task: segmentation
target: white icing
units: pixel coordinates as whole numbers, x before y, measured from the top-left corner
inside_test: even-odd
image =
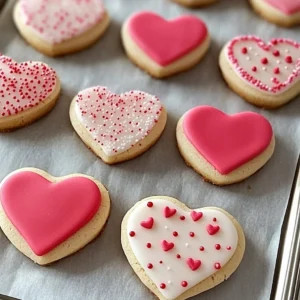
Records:
[[[288,89],[293,85],[300,81],[300,66],[299,61],[297,62],[300,58],[300,49],[288,43],[279,43],[276,45],[271,45],[270,49],[267,51],[260,47],[256,41],[248,40],[243,41],[239,40],[233,46],[233,55],[237,60],[240,68],[260,81],[270,89],[268,90],[263,90],[243,77],[234,66],[233,67],[238,75],[246,82],[258,90],[267,94],[274,94],[271,90],[271,88],[277,85],[272,82],[272,77],[276,77],[279,81],[279,83],[284,83],[288,81],[293,71],[298,72],[298,77],[290,83],[278,90],[275,94],[278,94],[282,93]],[[287,55],[292,56],[293,62],[288,64],[285,60]],[[273,56],[273,50],[279,50],[281,56]],[[268,63],[266,65],[262,64],[261,59],[266,57],[268,59]],[[274,68],[279,67],[281,73],[277,74],[274,74]],[[241,52],[243,48],[247,48],[247,53],[245,54]],[[251,68],[255,66],[258,69],[254,72]],[[230,58],[227,50],[227,58],[230,63]]]
[[[105,11],[102,0],[20,0],[20,17],[26,26],[29,26],[39,36],[50,43],[55,44],[70,39],[83,33],[92,27],[102,19]]]
[[[109,156],[114,156],[127,150],[147,136],[154,126],[159,118],[161,113],[162,106],[158,98],[152,95],[138,91],[132,91],[119,95],[113,94],[104,87],[93,87],[80,92],[76,97],[75,112],[78,119],[86,128],[94,139],[101,147],[105,154]]]
[[[135,256],[147,274],[152,280],[164,297],[169,300],[174,299],[190,288],[199,283],[216,272],[214,264],[219,263],[223,266],[227,263],[234,253],[238,244],[238,236],[237,231],[234,225],[226,215],[219,211],[209,208],[195,209],[204,213],[202,218],[194,222],[189,212],[185,211],[169,201],[161,199],[155,199],[151,208],[147,206],[147,201],[142,202],[129,216],[127,226],[127,232],[130,245]],[[185,261],[189,258],[196,260],[201,260],[201,265],[197,270],[192,271]],[[176,214],[169,218],[165,218],[163,209],[167,206],[178,209]],[[147,220],[150,216],[154,218],[154,224],[152,229],[146,229],[140,225],[141,221]],[[209,235],[206,229],[207,224],[220,225],[220,230],[214,235]],[[160,243],[164,240],[174,243],[174,248],[168,251],[163,251]],[[181,285],[182,281],[187,281],[188,285],[186,288]],[[215,249],[215,244],[220,244],[222,249],[218,250]],[[162,283],[166,284],[166,288],[161,290],[160,286]],[[128,233],[135,231],[135,236],[131,237]],[[149,263],[153,265],[152,269],[146,268]],[[179,232],[177,237],[173,236],[174,231]],[[190,236],[190,232],[195,232],[194,238]],[[169,226],[169,231],[164,230],[164,226]],[[151,243],[151,248],[146,247],[146,243]],[[201,246],[205,247],[204,251],[199,251]],[[180,220],[181,215],[185,216],[185,220]],[[175,256],[180,253],[180,260]],[[214,217],[218,220],[216,222],[212,221]],[[172,287],[167,283],[172,281]],[[230,246],[230,250],[225,249]],[[169,266],[172,270],[167,270]],[[162,265],[159,261],[163,261]]]

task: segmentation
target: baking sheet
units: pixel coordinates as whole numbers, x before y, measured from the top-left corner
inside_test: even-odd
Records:
[[[123,299],[134,300],[155,298],[142,284],[132,270],[123,254],[120,242],[120,224],[125,213],[137,201],[150,195],[166,195],[176,197],[192,208],[207,206],[218,206],[227,210],[236,217],[243,226],[247,240],[245,256],[237,272],[226,282],[217,287],[194,298],[204,300],[214,299],[251,300],[269,299],[281,226],[291,186],[300,145],[300,97],[284,107],[274,111],[266,111],[255,107],[243,101],[225,85],[218,68],[218,57],[221,47],[231,38],[239,34],[255,34],[267,40],[273,37],[299,38],[299,29],[281,29],[262,20],[252,12],[246,1],[238,0],[224,0],[217,4],[203,9],[188,10],[166,0],[122,0],[106,1],[113,22],[103,39],[91,48],[83,52],[56,59],[46,57],[28,46],[18,34],[11,19],[14,1],[9,0],[0,15],[0,51],[19,61],[30,60],[44,61],[57,70],[62,82],[63,90],[58,104],[50,114],[33,125],[11,133],[0,135],[1,179],[15,169],[29,166],[41,168],[56,176],[77,172],[88,174],[102,181],[109,189],[112,202],[112,210],[107,226],[101,236],[78,253],[46,267],[37,266],[17,251],[0,231],[0,292],[25,300],[78,299]],[[202,104],[212,105],[230,114],[247,110],[261,113],[271,121],[276,137],[276,148],[272,159],[261,171],[242,183],[220,188],[205,182],[196,173],[186,166],[176,147],[175,133],[176,123],[180,116],[189,109]],[[168,123],[162,138],[155,146],[143,155],[131,161],[114,166],[107,166],[85,147],[71,127],[68,114],[69,105],[76,92],[97,84],[107,86],[113,91],[119,93],[132,89],[139,89],[159,96],[168,111]],[[212,37],[212,44],[208,54],[201,63],[188,72],[161,81],[153,79],[131,64],[123,52],[120,39],[121,23],[132,13],[143,9],[152,10],[169,19],[187,13],[195,14],[206,21]]]

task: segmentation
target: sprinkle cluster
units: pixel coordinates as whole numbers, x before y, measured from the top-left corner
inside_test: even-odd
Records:
[[[269,43],[267,44],[259,38],[254,36],[242,36],[231,40],[227,47],[227,57],[234,67],[235,71],[245,80],[261,90],[273,94],[277,94],[284,91],[287,88],[298,81],[300,76],[300,44],[291,40],[283,39],[274,39]]]
[[[143,92],[137,91],[132,91],[119,95],[111,93],[107,88],[98,86],[83,91],[76,96],[76,112],[77,116],[81,122],[90,133],[94,139],[102,148],[106,155],[112,156],[126,151],[146,137],[157,122],[160,116],[162,110],[162,106],[158,98]]]
[[[157,217],[154,215],[146,219],[141,221],[139,225],[148,232],[153,230],[157,233],[159,230],[172,231],[172,236],[169,240],[163,239],[159,240],[157,244],[149,241],[144,244],[145,250],[151,252],[152,248],[159,248],[161,253],[170,253],[171,257],[181,262],[183,268],[187,268],[193,272],[197,272],[203,268],[217,271],[221,269],[223,265],[218,261],[213,261],[212,265],[207,264],[204,258],[210,252],[215,252],[215,254],[221,251],[231,251],[233,246],[226,244],[216,243],[211,247],[204,247],[203,243],[205,244],[211,235],[217,238],[220,234],[223,235],[222,229],[218,224],[218,219],[215,217],[210,218],[210,221],[207,220],[203,221],[204,213],[200,211],[190,211],[189,219],[178,213],[177,209],[165,206],[161,213],[165,219],[185,221],[191,221],[199,224],[199,232],[190,231],[189,234],[180,228],[176,231],[168,226],[166,226],[162,229]],[[174,287],[174,285],[179,285],[184,288],[189,286],[189,278],[181,278],[182,274],[177,274],[178,278],[175,283],[169,280],[159,283],[159,288],[163,290]],[[165,261],[155,256],[155,260],[149,261],[147,263],[147,269],[159,272],[160,268],[165,268],[169,271],[172,271],[172,267],[168,265],[164,266]],[[199,242],[198,249],[198,254],[192,258],[188,253],[190,246],[189,239],[194,239]],[[185,245],[186,253],[178,252],[177,244],[182,242],[182,238],[186,241]],[[133,229],[127,233],[131,239],[139,239],[138,235]],[[149,201],[146,205],[149,210],[150,215],[155,205],[153,202]],[[201,226],[204,226],[206,233],[201,232]],[[201,223],[205,221],[205,225]],[[143,232],[139,233],[143,235]]]
[[[54,91],[57,79],[55,71],[43,63],[31,62],[32,61],[20,63],[15,62],[10,58],[0,54],[0,117],[5,117],[19,113],[32,107],[36,106],[43,101]]]
[[[102,0],[20,0],[20,16],[23,20],[25,24],[35,31],[39,36],[51,44],[55,44],[72,38],[81,34],[91,28],[103,18],[105,10]]]

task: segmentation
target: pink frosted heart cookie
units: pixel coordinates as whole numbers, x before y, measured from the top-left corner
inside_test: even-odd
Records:
[[[29,124],[40,118],[52,110],[55,105],[60,93],[60,81],[55,71],[47,65],[41,62],[34,62],[30,61],[19,63],[15,62],[9,57],[0,54],[0,112],[0,131],[9,131]]]
[[[20,33],[26,41],[39,51],[50,56],[57,56],[79,51],[89,46],[95,42],[103,35],[107,28],[109,23],[109,17],[101,0],[21,0],[16,3],[14,11],[14,21]]]
[[[81,249],[98,235],[106,223],[110,209],[110,201],[108,192],[100,182],[91,177],[80,174],[74,174],[62,177],[54,177],[41,170],[33,168],[25,168],[16,171],[8,175],[2,182],[0,188],[0,226],[7,237],[18,250],[38,264],[45,265],[67,256]]]
[[[281,26],[290,27],[295,25],[300,24],[300,0],[250,0],[250,4],[251,3],[255,11],[268,21],[276,24]]]
[[[209,48],[210,40],[207,28],[204,22],[195,16],[186,15],[169,21],[164,19],[160,16],[152,12],[144,11],[135,14],[129,17],[122,27],[122,39],[125,50],[128,56],[134,63],[154,77],[161,78],[166,77],[190,68],[199,62],[205,54]]]
[[[255,105],[266,108],[277,108],[287,103],[297,96],[300,92],[300,44],[294,41],[285,39],[273,39],[268,44],[256,36],[242,36],[233,39],[225,45],[220,55],[220,67],[224,78],[233,90],[247,101]]]
[[[80,92],[73,100],[70,107],[70,117],[72,125],[85,144],[98,156],[106,163],[112,164],[131,159],[143,153],[154,144],[158,140],[162,133],[166,124],[167,114],[159,99],[156,97],[140,91],[131,91],[118,95],[111,92],[105,87],[98,86],[89,88]]]
[[[131,266],[144,285],[161,300],[184,300],[201,293],[216,286],[229,278],[238,267],[243,257],[245,248],[245,239],[243,231],[239,223],[227,212],[219,208],[209,207],[192,210],[174,198],[162,196],[144,198],[128,211],[122,222],[121,239],[124,252]],[[146,228],[142,225],[144,221],[152,218],[153,224],[151,228]],[[165,215],[168,208],[176,212],[171,216]]]
[[[275,142],[272,128],[269,122],[262,116],[253,112],[244,112],[232,115],[227,115],[218,109],[208,106],[198,106],[185,113],[178,122],[176,133],[178,145],[180,152],[187,164],[209,181],[218,185],[226,185],[241,181],[250,176],[262,167],[270,158],[274,152]]]
[[[171,0],[173,1],[184,6],[193,8],[200,7],[215,3],[218,0]]]

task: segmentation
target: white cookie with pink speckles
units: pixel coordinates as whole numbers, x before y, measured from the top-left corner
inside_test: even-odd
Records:
[[[300,92],[300,44],[294,41],[285,39],[272,39],[268,44],[256,36],[242,36],[233,39],[224,47],[220,55],[220,65],[224,78],[232,89],[247,101],[255,105],[266,108],[277,108],[287,103],[297,96]]]
[[[47,65],[41,62],[34,62],[30,61],[26,62],[18,63],[14,61],[9,57],[0,54],[0,80],[1,84],[0,89],[0,131],[9,131],[29,124],[40,118],[52,110],[56,103],[60,92],[60,82],[55,71]]]
[[[16,3],[14,11],[14,21],[20,33],[26,41],[39,51],[47,55],[52,56],[62,55],[82,50],[97,41],[103,34],[106,30],[109,24],[109,17],[106,11],[102,0],[21,0]]]
[[[159,99],[152,95],[139,91],[131,91],[118,95],[111,92],[105,87],[98,86],[89,88],[80,92],[73,100],[70,107],[70,117],[72,125],[85,144],[98,156],[106,163],[112,164],[131,159],[143,153],[157,141],[163,132],[167,118],[167,114]]]
[[[143,199],[127,212],[122,222],[121,239],[123,249],[131,266],[143,283],[161,300],[184,300],[201,293],[216,286],[230,277],[239,265],[243,257],[245,248],[245,239],[243,231],[238,222],[229,214],[220,208],[208,207],[191,210],[182,203],[173,198],[162,196],[156,196]]]

